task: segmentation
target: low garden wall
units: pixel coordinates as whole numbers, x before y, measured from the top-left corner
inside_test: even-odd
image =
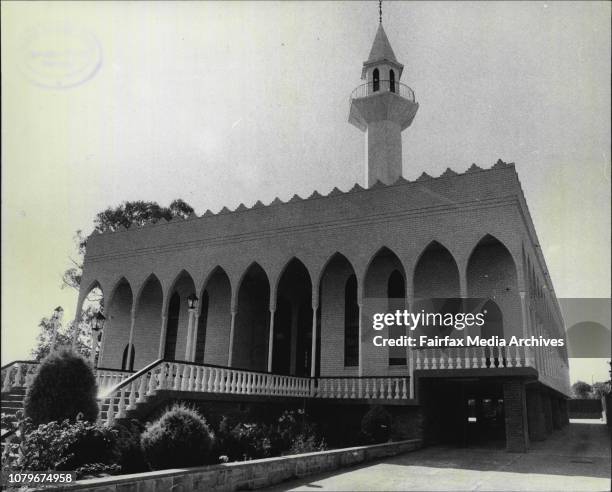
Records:
[[[399,454],[419,449],[422,445],[422,439],[411,439],[402,441],[278,457],[192,468],[166,470],[85,480],[80,481],[60,489],[68,491],[111,492],[165,492],[173,490],[178,491],[227,491],[255,489],[274,485],[291,479],[334,470],[385,457]]]

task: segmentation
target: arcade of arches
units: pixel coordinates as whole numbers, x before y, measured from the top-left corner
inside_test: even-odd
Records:
[[[405,347],[389,347],[384,350],[371,346],[367,321],[374,310],[391,311],[418,306],[419,299],[474,297],[487,299],[489,308],[496,313],[495,324],[484,336],[523,334],[522,306],[517,277],[517,267],[511,254],[499,240],[488,235],[475,245],[465,266],[461,268],[449,250],[436,241],[431,242],[409,268],[390,248],[383,247],[373,255],[361,274],[345,256],[337,252],[329,258],[318,275],[309,270],[298,258],[290,259],[275,280],[255,261],[245,270],[237,285],[233,285],[226,271],[220,266],[214,269],[200,290],[187,270],[180,271],[167,293],[156,275],[151,274],[136,293],[124,277],[116,283],[105,306],[107,320],[103,335],[98,365],[102,367],[139,369],[159,358],[188,361],[296,376],[341,375],[384,375],[407,366],[411,355]],[[404,334],[404,328],[389,329],[388,335],[395,338]],[[189,297],[200,299],[196,306],[188,307]]]

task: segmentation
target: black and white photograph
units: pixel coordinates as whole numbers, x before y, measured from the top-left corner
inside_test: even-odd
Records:
[[[610,491],[611,481],[611,29],[612,3],[600,1],[36,1],[1,0],[2,195],[1,400],[2,489],[20,491],[146,492],[263,490],[286,491]]]

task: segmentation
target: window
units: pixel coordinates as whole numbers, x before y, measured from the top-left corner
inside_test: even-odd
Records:
[[[126,345],[123,352],[122,360],[122,364],[121,366],[122,370],[126,370],[133,371],[134,365],[135,353],[135,349],[133,343],[132,345],[126,344]],[[128,353],[128,347],[131,347],[130,353],[129,368],[128,367],[128,359],[127,361]]]
[[[404,309],[405,305],[404,301],[405,295],[405,284],[403,275],[398,270],[394,270],[389,277],[387,286],[388,308],[389,313],[398,310]],[[390,346],[388,350],[388,361],[389,365],[407,365],[406,348],[401,346]],[[406,334],[404,326],[393,325],[389,327],[388,338],[398,338]]]
[[[379,75],[379,71],[376,67],[373,72],[373,92],[375,92],[379,91],[380,85]]]
[[[194,361],[198,363],[204,363],[205,349],[206,336],[207,324],[209,301],[208,291],[204,291],[201,301],[201,312],[197,326],[195,354]]]
[[[358,366],[359,362],[359,307],[357,301],[357,280],[354,273],[347,280],[345,287],[345,302],[344,325],[344,365],[348,367],[351,366]]]
[[[395,75],[393,70],[391,69],[389,74],[390,90],[391,92],[395,92]]]
[[[164,359],[169,360],[174,360],[176,355],[176,348],[178,327],[180,310],[180,296],[176,291],[172,296],[169,304],[167,325],[165,345],[164,355]]]

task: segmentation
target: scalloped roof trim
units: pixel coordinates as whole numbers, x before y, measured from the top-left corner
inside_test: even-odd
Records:
[[[100,232],[94,230],[91,235],[103,235],[108,233],[123,232],[132,229],[140,229],[161,224],[167,224],[174,220],[183,221],[200,218],[206,218],[215,216],[247,211],[255,209],[264,208],[272,206],[338,196],[365,191],[385,188],[428,180],[435,180],[441,178],[450,178],[472,173],[495,169],[504,169],[516,166],[514,162],[506,162],[499,158],[490,168],[482,168],[474,163],[462,173],[458,173],[449,167],[439,177],[434,177],[424,172],[415,180],[411,181],[401,176],[392,184],[387,185],[378,180],[369,188],[365,188],[356,182],[349,190],[345,192],[336,187],[325,195],[321,194],[318,190],[314,190],[308,197],[302,198],[298,194],[294,194],[290,200],[284,202],[278,196],[266,206],[261,200],[257,200],[250,208],[243,203],[240,203],[237,208],[232,211],[225,205],[219,212],[215,213],[208,209],[200,216],[193,212],[186,218],[179,216],[173,218],[169,220],[162,218],[156,222],[148,222],[140,226],[134,226],[129,229],[122,225],[118,226],[114,231]]]

